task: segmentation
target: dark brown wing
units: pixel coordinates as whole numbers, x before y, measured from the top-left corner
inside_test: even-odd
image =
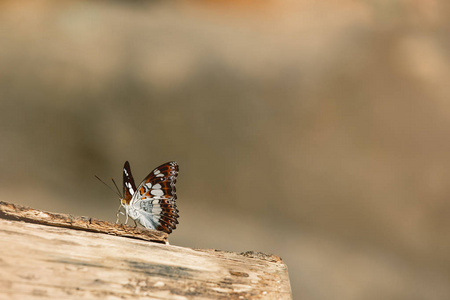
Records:
[[[123,172],[123,196],[127,204],[129,204],[136,190],[136,186],[131,171],[130,166],[128,161],[126,161],[124,165]]]

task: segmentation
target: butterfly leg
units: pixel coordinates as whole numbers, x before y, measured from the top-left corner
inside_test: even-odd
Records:
[[[125,226],[127,224],[128,220],[128,214],[126,214]]]
[[[136,221],[133,219],[134,223],[135,223],[135,227],[133,228],[137,228],[137,226],[138,226]]]
[[[125,214],[121,211],[121,207],[123,206],[120,205],[117,211],[116,217],[117,215],[116,224],[120,223],[119,222],[120,214],[124,215],[122,214]]]

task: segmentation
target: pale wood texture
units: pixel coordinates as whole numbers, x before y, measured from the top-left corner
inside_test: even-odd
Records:
[[[59,227],[63,227],[101,233],[134,238],[139,239],[156,242],[166,243],[168,240],[168,234],[164,232],[155,230],[151,230],[137,227],[111,223],[93,218],[81,216],[74,216],[67,214],[47,212],[28,207],[0,201],[0,218],[15,220],[47,225]]]
[[[291,290],[286,266],[278,256],[254,252],[237,253],[206,249],[193,249],[81,230],[0,219],[0,299],[291,299]]]

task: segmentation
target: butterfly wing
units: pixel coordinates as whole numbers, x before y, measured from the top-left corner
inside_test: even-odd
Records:
[[[179,169],[177,162],[168,162],[154,169],[141,183],[133,195],[131,202],[131,206],[135,209],[139,211],[140,215],[137,220],[146,228],[155,229],[171,233],[178,223],[178,210],[176,206],[176,190],[175,186]]]
[[[123,172],[123,196],[126,203],[126,204],[130,204],[130,202],[136,190],[136,186],[131,171],[130,166],[128,161],[126,161],[124,165]]]

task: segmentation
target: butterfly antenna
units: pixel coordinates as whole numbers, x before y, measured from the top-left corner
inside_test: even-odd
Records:
[[[120,198],[125,198],[121,195],[120,190],[117,185],[113,178],[111,178],[112,181],[117,190],[118,194],[122,197]]]
[[[115,193],[117,193],[120,199],[122,199],[123,198],[121,194],[119,193],[118,193],[107,184],[96,175],[94,175],[97,179],[110,189],[112,191]],[[113,181],[116,186],[117,189],[117,186],[114,181],[113,179]]]

